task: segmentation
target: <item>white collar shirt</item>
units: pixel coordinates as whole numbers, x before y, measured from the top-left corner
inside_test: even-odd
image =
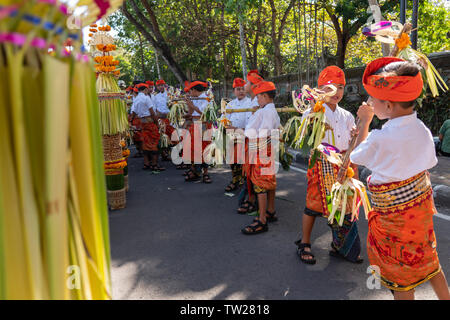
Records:
[[[335,111],[331,110],[331,109],[328,105],[324,103],[325,108],[325,112],[326,122],[333,130],[334,136],[334,144],[333,141],[333,136],[332,132],[328,129],[325,133],[325,138],[321,141],[328,144],[333,145],[341,151],[344,151],[348,149],[351,138],[351,131],[355,124],[355,120],[353,115],[348,111],[338,106],[336,107]],[[311,109],[309,109],[304,112],[302,116],[302,120],[310,113]]]
[[[430,130],[417,117],[417,113],[392,119],[385,123],[381,130],[372,130],[369,134],[366,140],[361,143],[351,154],[350,158],[352,162],[366,167],[372,171],[371,183],[376,185],[405,180],[433,167],[437,164],[437,159],[435,153],[434,141]]]
[[[141,91],[135,99],[134,106],[134,111],[137,115],[140,118],[147,117],[151,115],[149,109],[154,107],[153,103],[150,97],[146,95],[142,92]]]
[[[167,93],[165,90],[164,92],[160,92],[153,96],[153,98],[152,98],[157,111],[158,111],[161,113],[165,114],[169,113],[170,110],[169,109],[167,106]]]
[[[270,137],[271,133],[271,130],[278,130],[280,126],[280,119],[273,103],[270,103],[263,107],[259,109],[250,117],[248,122],[245,128],[245,136],[251,139],[260,138]]]
[[[234,113],[226,114],[227,118],[227,119],[231,121],[233,127],[245,129],[247,123],[252,114],[251,112],[238,112]],[[238,99],[237,98],[233,100],[228,104],[231,110],[232,109],[239,109],[250,108],[249,105],[251,101],[250,98],[246,97],[240,100]]]

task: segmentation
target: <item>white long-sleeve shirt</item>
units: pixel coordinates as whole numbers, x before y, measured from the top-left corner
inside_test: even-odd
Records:
[[[153,103],[150,97],[146,95],[142,92],[140,92],[136,98],[135,98],[133,106],[134,106],[133,112],[140,118],[147,117],[151,115],[149,109],[154,107]]]
[[[437,164],[437,159],[435,153],[434,141],[430,130],[417,117],[417,113],[409,115],[400,117],[390,120],[384,124],[381,130],[372,130],[365,141],[364,141],[351,153],[350,160],[354,163],[365,166],[372,171],[371,184],[382,184],[405,180],[433,167]]]
[[[226,114],[227,119],[231,121],[232,125],[233,126],[239,128],[245,129],[247,123],[252,114],[251,112],[238,112],[234,113]],[[228,104],[231,110],[232,109],[239,109],[250,108],[250,105],[251,99],[247,97],[246,97],[241,100],[237,99],[237,98],[233,100]]]
[[[271,131],[275,129],[279,129],[280,125],[280,119],[273,103],[270,103],[263,107],[259,109],[250,117],[248,122],[245,128],[245,136],[251,139],[257,138],[261,138],[270,137]]]
[[[328,105],[324,103],[325,108],[325,112],[326,122],[329,126],[333,128],[334,135],[335,139],[335,143],[333,144],[332,133],[328,130],[326,131],[324,139],[323,138],[322,143],[327,143],[333,145],[337,148],[341,151],[344,151],[348,149],[351,138],[351,130],[355,124],[355,120],[353,115],[348,111],[338,106],[336,108],[333,112]],[[304,112],[302,116],[302,120],[310,113],[311,109],[309,109]]]

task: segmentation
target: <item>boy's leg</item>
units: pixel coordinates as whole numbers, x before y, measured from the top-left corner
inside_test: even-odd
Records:
[[[149,153],[151,152],[144,150],[143,154],[144,160],[144,166],[150,166],[150,158]]]
[[[430,279],[430,283],[438,298],[438,299],[443,300],[450,300],[450,293],[449,291],[447,282],[444,274],[442,270],[441,272],[432,278]]]
[[[397,300],[414,300],[414,296],[415,290],[413,289],[405,292],[398,291],[394,291],[394,299]]]
[[[258,200],[259,214],[259,220],[262,222],[260,223],[266,224],[266,214],[268,199],[268,194],[266,193],[261,193],[257,195]]]
[[[275,211],[275,198],[276,190],[269,190],[268,193],[267,210],[268,211],[271,213],[274,213]]]

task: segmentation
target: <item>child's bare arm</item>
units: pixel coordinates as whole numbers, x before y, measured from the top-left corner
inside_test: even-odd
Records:
[[[374,111],[372,106],[364,102],[359,108],[357,113],[358,117],[360,120],[360,124],[355,133],[359,134],[358,135],[356,146],[357,146],[361,143],[367,138],[369,131],[369,127],[374,115]]]

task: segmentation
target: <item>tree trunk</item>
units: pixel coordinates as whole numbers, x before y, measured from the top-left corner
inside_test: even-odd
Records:
[[[337,60],[337,66],[344,70],[345,67],[345,60],[346,50],[348,42],[348,37],[346,33],[342,33],[339,37],[338,35],[338,43],[336,56]]]
[[[244,29],[243,24],[240,18],[239,19],[239,23],[240,41],[240,45],[242,61],[242,65],[243,77],[246,82],[247,80],[247,69],[246,52],[244,38]]]
[[[123,13],[126,17],[137,29],[153,47],[161,56],[169,68],[173,73],[181,85],[187,78],[184,72],[178,64],[173,57],[169,47],[162,36],[159,32],[159,25],[154,26],[150,20],[146,18],[143,14],[138,8],[135,2],[133,1],[125,1],[121,9]],[[127,3],[131,3],[138,18],[134,17],[127,8]],[[149,13],[151,17],[153,15]],[[145,5],[146,1],[143,2]],[[149,9],[146,7],[147,11]],[[155,23],[157,23],[155,18]]]
[[[159,53],[155,52],[155,57],[156,67],[157,69],[158,79],[161,79],[161,75],[160,71],[159,62],[158,54]]]

